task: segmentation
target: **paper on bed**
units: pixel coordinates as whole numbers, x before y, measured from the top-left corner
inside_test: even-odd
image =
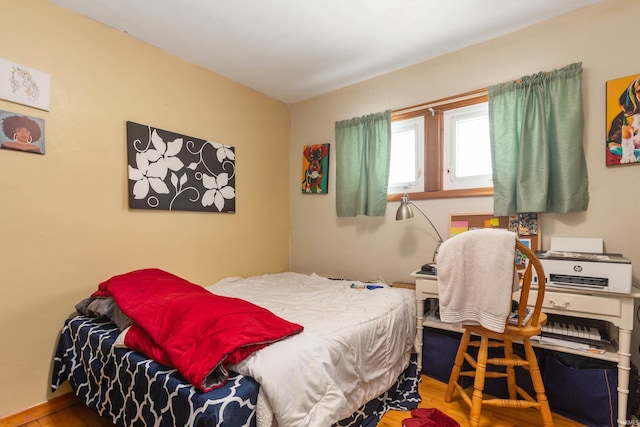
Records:
[[[292,273],[282,273],[245,279],[235,278],[225,279],[206,288],[217,294],[242,298],[261,306],[286,319],[304,326],[303,332],[255,353],[232,368],[238,372],[256,378],[280,426],[295,427],[327,426],[349,416],[363,404],[388,389],[408,365],[415,338],[415,295],[411,290],[385,288],[369,290],[352,289],[349,282],[335,281],[318,276]]]

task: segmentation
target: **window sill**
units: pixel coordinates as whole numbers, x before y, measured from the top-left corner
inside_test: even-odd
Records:
[[[408,193],[412,201],[418,200],[429,199],[460,198],[458,197],[472,197],[493,196],[493,187],[487,187],[485,188],[464,189],[456,190],[444,190],[412,193]],[[387,196],[387,201],[400,201],[403,194],[392,194]]]

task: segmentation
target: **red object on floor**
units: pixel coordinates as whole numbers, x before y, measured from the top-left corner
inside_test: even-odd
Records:
[[[426,418],[407,418],[402,421],[402,427],[439,427],[437,423],[434,421],[430,419]]]
[[[417,408],[411,411],[412,418],[410,418],[403,420],[403,427],[460,427],[459,423],[441,411],[436,408]]]

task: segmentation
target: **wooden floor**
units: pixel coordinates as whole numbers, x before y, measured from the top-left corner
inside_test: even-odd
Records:
[[[446,389],[446,384],[423,375],[419,390],[422,400],[419,407],[436,408],[453,418],[463,427],[469,427],[468,420],[469,407],[462,400],[457,392],[454,395],[453,401],[448,403],[443,400]],[[534,427],[543,425],[539,412],[534,409],[490,408],[483,408],[481,414],[480,427]],[[388,411],[376,427],[400,427],[403,419],[411,417],[410,412],[404,411]],[[556,414],[552,414],[555,427],[585,427],[584,425]]]
[[[87,407],[78,400],[78,403],[72,406],[49,415],[36,419],[25,424],[20,425],[24,427],[112,427],[115,425],[101,417],[95,412]]]
[[[111,423],[83,405],[78,400],[78,404],[21,425],[23,427],[114,427]],[[419,407],[437,408],[446,413],[460,423],[461,427],[468,427],[467,418],[468,408],[456,393],[453,402],[448,403],[443,400],[446,385],[436,380],[423,376],[419,391],[423,400]],[[538,412],[534,409],[518,410],[503,408],[495,409],[482,409],[481,427],[527,427],[542,426],[542,421]],[[410,417],[410,413],[401,411],[389,411],[382,419],[377,427],[400,427],[403,419]],[[555,427],[583,427],[585,426],[558,415],[554,414]]]

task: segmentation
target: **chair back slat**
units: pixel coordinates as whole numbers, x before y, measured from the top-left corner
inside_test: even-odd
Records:
[[[518,325],[521,325],[524,317],[526,313],[526,309],[528,304],[531,286],[532,286],[534,273],[537,279],[537,296],[536,301],[532,308],[533,312],[531,318],[531,326],[537,327],[540,326],[540,316],[544,299],[545,287],[545,279],[544,270],[541,263],[533,251],[518,240],[516,243],[516,249],[522,254],[525,259],[525,268],[521,273],[519,306],[518,313]]]

